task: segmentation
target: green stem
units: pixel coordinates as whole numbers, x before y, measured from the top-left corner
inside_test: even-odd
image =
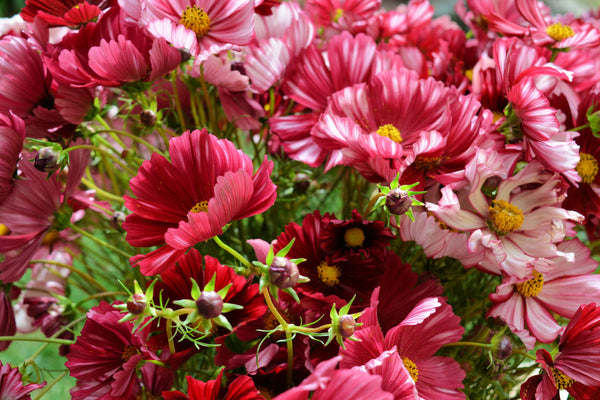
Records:
[[[42,259],[40,260],[32,260],[28,263],[33,264],[46,264],[55,265],[60,267],[65,268],[74,273],[78,275],[86,281],[100,290],[106,292],[109,290],[106,288],[90,275],[78,269],[71,265],[56,261],[52,260],[46,260]]]
[[[88,317],[84,315],[72,321],[68,324],[64,326],[54,333],[50,338],[56,338],[69,329]],[[49,343],[44,343],[32,356],[25,360],[25,364],[32,362],[42,353]]]
[[[127,295],[127,293],[122,291],[104,291],[106,292],[102,292],[91,295],[80,301],[76,304],[78,305],[94,299],[105,297],[112,297],[123,296]]]
[[[120,255],[129,259],[134,256],[104,241],[100,239],[81,229],[72,223],[68,226],[75,231],[88,238],[100,245],[109,249]]]
[[[50,343],[70,345],[75,343],[75,340],[69,340],[65,339],[38,337],[34,338],[30,337],[12,336],[0,336],[0,341],[18,341],[41,342],[45,342]]]
[[[125,131],[115,130],[100,130],[102,131],[97,131],[97,133],[107,132],[109,133],[113,133],[127,137],[145,146],[150,150],[159,154],[164,155],[163,152],[150,143],[144,139],[140,137]]]
[[[186,125],[185,118],[183,114],[183,111],[179,95],[179,92],[177,82],[177,70],[174,70],[171,76],[174,94],[173,98],[175,102],[175,107],[177,116],[179,120],[180,126],[182,131],[186,130]]]
[[[492,345],[488,343],[470,342],[455,342],[453,343],[449,343],[442,346],[443,347],[449,347],[464,346],[481,347],[491,349]]]
[[[286,381],[286,386],[288,390],[292,387],[293,375],[293,343],[291,333],[287,332],[286,333],[287,360]]]
[[[42,398],[53,386],[65,376],[67,375],[69,371],[65,371],[50,383],[45,386],[32,400],[38,400]]]
[[[217,236],[216,235],[213,239],[219,246],[220,247],[226,251],[238,260],[247,268],[251,270],[255,270],[254,266],[239,253],[235,250],[226,244]]]
[[[82,183],[87,187],[94,190],[98,195],[106,199],[111,200],[117,202],[121,204],[124,204],[124,199],[121,197],[108,192],[102,189],[97,186],[92,182],[85,178],[82,178]]]
[[[126,171],[130,175],[136,175],[137,172],[130,168],[114,155],[99,147],[91,145],[77,145],[68,148],[63,151],[64,153],[79,149],[89,149],[97,152],[109,158]]]

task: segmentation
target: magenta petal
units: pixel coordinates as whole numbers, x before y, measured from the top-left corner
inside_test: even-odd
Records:
[[[120,82],[134,82],[142,79],[146,77],[148,65],[146,63],[143,56],[131,41],[125,39],[124,35],[119,35],[117,42],[113,40],[109,42],[102,40],[100,46],[92,47],[89,51],[89,65],[91,69],[104,79]]]

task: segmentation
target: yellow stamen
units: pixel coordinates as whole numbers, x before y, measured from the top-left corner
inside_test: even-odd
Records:
[[[575,168],[576,171],[582,179],[582,182],[588,184],[592,183],[594,181],[599,169],[598,163],[596,159],[592,155],[585,153],[580,153],[580,160]]]
[[[10,233],[10,229],[5,225],[4,224],[0,224],[0,236],[5,236],[9,234]]]
[[[567,38],[574,36],[574,32],[572,28],[568,25],[563,25],[560,21],[547,27],[546,32],[550,37],[556,41],[561,41]]]
[[[413,361],[406,357],[402,357],[402,360],[406,368],[414,382],[417,382],[419,374],[418,368],[417,368],[415,363]]]
[[[414,162],[415,168],[422,171],[426,172],[438,166],[441,162],[441,157],[427,157],[417,156],[417,157]]]
[[[381,126],[377,129],[376,133],[380,135],[381,136],[387,137],[394,141],[400,144],[403,140],[400,132],[394,125],[390,124],[386,124],[386,125]]]
[[[180,23],[186,28],[195,32],[198,38],[202,37],[209,31],[211,24],[211,20],[207,13],[203,10],[194,5],[195,6],[187,6],[181,17]]]
[[[345,230],[344,239],[347,247],[360,247],[363,245],[365,238],[364,232],[358,226]]]
[[[560,371],[554,367],[550,367],[552,372],[553,378],[555,382],[557,389],[566,389],[570,387],[574,382],[575,381],[571,378],[570,378]]]
[[[339,278],[341,275],[341,271],[339,267],[335,265],[331,266],[326,263],[326,261],[322,261],[317,268],[318,276],[319,278],[326,286],[331,287],[339,283]]]
[[[543,287],[544,281],[542,274],[534,270],[532,271],[533,278],[521,283],[516,284],[516,290],[524,296],[529,297],[534,297],[538,295]]]
[[[203,212],[207,212],[208,210],[208,202],[206,201],[202,201],[197,203],[196,204],[191,210],[190,208],[190,212],[196,213]]]
[[[518,229],[522,224],[524,220],[522,211],[517,207],[503,200],[493,200],[493,206],[489,207],[490,218],[488,222],[489,227],[500,236],[505,235]]]
[[[333,22],[338,22],[341,17],[343,16],[344,10],[340,8],[336,9],[334,14],[333,15]]]

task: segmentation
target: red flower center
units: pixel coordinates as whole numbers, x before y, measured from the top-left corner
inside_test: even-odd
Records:
[[[121,357],[121,359],[125,362],[127,362],[130,358],[138,353],[136,347],[135,347],[131,345],[126,345],[123,350]]]

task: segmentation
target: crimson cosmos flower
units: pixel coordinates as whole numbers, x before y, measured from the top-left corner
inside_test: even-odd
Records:
[[[135,198],[125,195],[125,204],[132,214],[128,215],[122,226],[127,232],[127,241],[133,246],[139,247],[162,246],[148,254],[134,256],[131,260],[133,264],[139,265],[143,274],[148,275],[158,274],[173,266],[179,257],[196,244],[221,234],[225,225],[232,221],[249,217],[264,212],[276,201],[276,187],[269,178],[274,163],[265,159],[254,175],[252,159],[227,140],[217,138],[204,129],[184,132],[180,137],[171,139],[169,152],[171,161],[156,153],[141,165],[137,176],[131,179],[130,186]]]
[[[207,382],[203,382],[195,379],[189,376],[186,377],[188,384],[188,396],[179,391],[163,392],[162,395],[165,400],[216,400],[220,399],[227,400],[264,400],[264,397],[259,395],[252,379],[248,376],[239,376],[229,383],[225,397],[219,396],[222,381],[223,369],[215,380],[211,380]]]
[[[29,393],[37,389],[44,387],[47,383],[37,384],[33,384],[23,385],[22,376],[17,367],[12,367],[7,363],[3,365],[0,360],[0,399],[23,400],[31,400]]]

